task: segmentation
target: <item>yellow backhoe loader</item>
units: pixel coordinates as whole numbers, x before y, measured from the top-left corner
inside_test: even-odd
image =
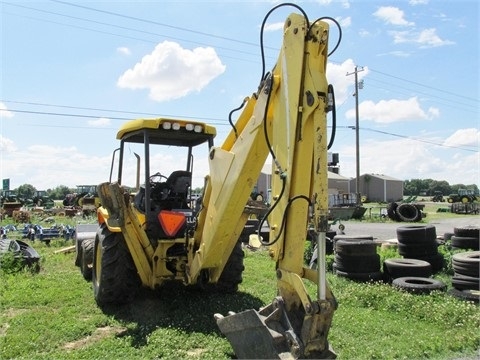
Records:
[[[232,129],[220,147],[214,147],[215,128],[201,122],[178,119],[138,119],[125,123],[116,134],[121,146],[114,152],[110,181],[97,185],[101,206],[97,211],[99,226],[94,242],[92,279],[95,299],[99,305],[130,301],[139,287],[157,288],[170,281],[179,281],[188,286],[210,284],[218,291],[235,292],[242,279],[244,253],[239,238],[251,213],[267,213],[260,223],[269,225],[269,240],[260,240],[276,263],[277,295],[270,304],[258,310],[251,309],[226,316],[212,313],[222,333],[228,338],[238,358],[332,358],[336,356],[330,348],[327,338],[337,304],[325,277],[325,246],[328,223],[327,150],[328,149],[327,114],[334,106],[333,88],[327,83],[326,72],[328,52],[329,24],[325,17],[312,22],[297,5],[288,4],[298,9],[285,20],[283,41],[277,62],[270,73],[263,72],[256,92],[246,98],[236,122],[231,121]],[[266,210],[251,200],[250,196],[269,154],[272,160],[271,206]],[[203,194],[193,202],[191,192],[194,153],[203,146],[208,156],[210,173],[205,178]],[[167,146],[177,159],[180,151],[185,150],[185,163],[167,176],[155,167],[154,150],[159,146]],[[135,178],[128,169],[127,158],[134,145],[142,147],[142,173],[137,175],[137,190],[135,194],[127,186],[127,178]],[[316,237],[319,259],[317,269],[313,270],[303,264],[304,244],[312,227]],[[318,290],[314,297],[308,292],[303,281],[316,283]]]

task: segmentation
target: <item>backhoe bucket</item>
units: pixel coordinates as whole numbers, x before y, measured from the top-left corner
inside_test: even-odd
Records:
[[[267,327],[265,323],[265,317],[260,315],[255,309],[253,309],[223,317],[216,315],[217,320],[217,324],[220,330],[228,339],[238,359],[276,359],[280,358],[279,354],[288,353],[288,348],[284,336],[280,333]]]
[[[327,344],[326,349],[305,355],[304,345],[294,329],[286,311],[282,299],[277,297],[271,304],[257,311],[253,309],[247,310],[240,313],[231,313],[225,317],[220,314],[215,314],[215,319],[220,330],[226,337],[229,341],[238,359],[296,359],[301,358],[332,359],[336,358],[335,353],[331,350]]]

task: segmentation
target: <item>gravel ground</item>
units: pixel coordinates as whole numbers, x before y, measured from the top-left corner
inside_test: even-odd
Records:
[[[392,222],[384,223],[373,223],[349,220],[350,221],[342,221],[342,224],[345,225],[345,234],[350,235],[371,235],[377,240],[385,240],[396,239],[396,229],[401,226],[405,226],[426,225],[426,223],[408,223],[400,222],[396,223]],[[480,215],[457,215],[459,217],[432,221],[430,224],[435,226],[437,237],[442,237],[447,232],[453,233],[454,227],[467,226],[476,226],[480,227]],[[334,225],[332,229],[336,229],[336,225]]]

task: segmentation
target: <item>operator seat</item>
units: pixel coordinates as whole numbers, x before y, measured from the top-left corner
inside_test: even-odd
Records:
[[[191,180],[192,176],[191,172],[182,170],[179,170],[172,172],[166,181],[167,187],[170,191],[166,200],[171,203],[172,208],[176,208],[183,209],[188,208],[187,198],[190,186],[191,186]]]

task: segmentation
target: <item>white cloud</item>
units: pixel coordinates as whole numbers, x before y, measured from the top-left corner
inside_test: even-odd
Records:
[[[131,52],[129,48],[125,47],[118,47],[117,50],[117,52],[123,55],[127,55],[127,56],[131,54]]]
[[[360,174],[369,173],[384,174],[401,180],[430,178],[437,180],[444,180],[452,184],[480,184],[478,170],[480,166],[480,158],[477,153],[470,153],[463,151],[456,152],[452,156],[452,149],[448,149],[411,139],[379,140],[362,140],[366,133],[361,132],[360,137],[361,144],[360,149]],[[351,144],[339,149],[341,165],[341,175],[349,177],[355,177],[356,168],[355,153],[356,155],[355,144]],[[430,139],[434,142],[438,142],[438,139]]]
[[[320,5],[327,6],[334,2],[339,2],[344,9],[348,9],[350,8],[350,4],[349,0],[317,0],[317,1]]]
[[[327,68],[327,78],[329,83],[333,84],[335,92],[335,97],[337,106],[345,102],[348,97],[351,96],[351,90],[354,85],[354,75],[349,76],[345,75],[348,73],[352,73],[355,69],[355,65],[352,59],[346,59],[343,63],[339,64],[332,63],[328,63]],[[364,78],[368,73],[368,68],[364,66],[363,71],[358,73],[358,79],[360,80]]]
[[[264,27],[264,31],[275,31],[282,30],[284,27],[285,22],[278,22],[274,23],[266,23]]]
[[[428,28],[430,29],[425,29],[419,32],[399,31],[394,31],[390,32],[394,39],[394,43],[416,43],[423,47],[436,47],[455,44],[453,41],[441,39],[436,33],[436,28]]]
[[[372,14],[386,23],[389,24],[403,26],[413,26],[415,22],[410,22],[405,20],[403,11],[396,7],[389,6],[385,6],[377,9],[378,10]]]
[[[429,0],[409,0],[409,4],[413,6],[420,5],[425,5],[429,3]]]
[[[14,113],[8,110],[6,106],[3,102],[0,102],[0,117],[3,118],[3,117],[8,118],[12,118],[14,115]]]
[[[185,49],[175,42],[165,41],[156,46],[152,53],[144,56],[140,62],[136,64],[133,68],[128,70],[118,79],[117,84],[120,88],[139,89],[149,89],[149,95],[153,100],[161,102],[180,98],[194,91],[199,91],[209,84],[212,80],[224,72],[226,67],[222,63],[213,48],[209,47],[203,48],[199,47],[192,50]]]
[[[409,52],[397,50],[398,51],[393,51],[386,53],[378,54],[377,56],[391,55],[393,56],[400,57],[404,58],[412,56],[411,55],[411,53]]]
[[[88,123],[90,126],[97,127],[106,127],[110,125],[111,125],[111,120],[108,118],[100,118],[96,120],[89,120]]]
[[[342,28],[345,28],[350,26],[351,24],[351,17],[349,16],[344,18],[342,17],[338,17],[337,20]]]
[[[97,184],[107,180],[111,162],[111,154],[103,157],[87,155],[83,153],[73,146],[65,147],[46,145],[32,145],[7,154],[2,153],[0,172],[1,178],[11,178],[11,187],[14,188],[27,183],[33,185],[39,190],[44,190],[61,185],[65,185],[73,188],[78,184]]]
[[[416,96],[411,98],[406,100],[399,100],[395,99],[387,100],[382,100],[376,103],[370,100],[361,102],[359,105],[360,120],[370,120],[375,122],[384,124],[402,121],[413,121],[421,119],[432,119],[439,116],[439,110],[435,108],[429,108],[426,112],[422,109]],[[349,120],[356,117],[355,109],[351,109],[346,112],[346,116]]]
[[[16,147],[13,141],[5,137],[3,137],[0,133],[0,152],[4,153],[5,152],[12,152],[16,151]],[[2,161],[3,163],[3,159],[2,157]]]
[[[469,146],[476,147],[477,151],[480,147],[480,130],[475,128],[469,128],[465,129],[460,129],[458,130],[445,140],[444,145],[449,146]]]

